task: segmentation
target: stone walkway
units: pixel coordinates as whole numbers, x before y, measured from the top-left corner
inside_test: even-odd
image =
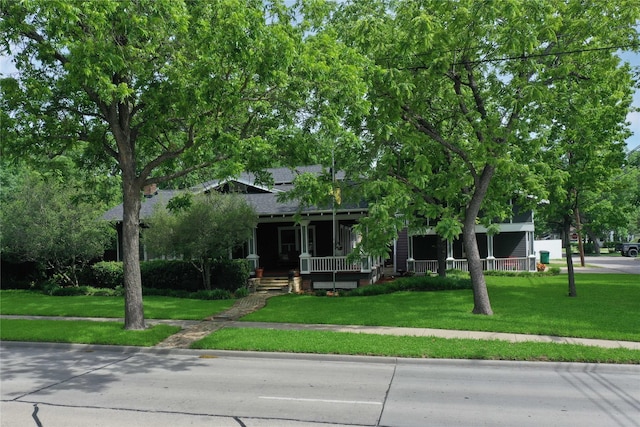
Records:
[[[222,328],[230,322],[234,321],[248,314],[264,307],[268,298],[282,294],[279,292],[256,292],[250,294],[246,297],[240,299],[229,309],[216,315],[205,319],[199,322],[190,322],[183,325],[183,329],[178,333],[173,335],[156,345],[156,348],[188,348],[194,342],[205,337],[211,333]]]

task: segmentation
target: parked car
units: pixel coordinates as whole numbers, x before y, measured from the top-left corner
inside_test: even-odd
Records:
[[[633,257],[637,257],[640,250],[640,241],[638,242],[620,243],[616,244],[615,250],[620,252],[622,256]]]

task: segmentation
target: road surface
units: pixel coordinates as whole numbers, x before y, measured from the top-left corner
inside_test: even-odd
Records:
[[[195,426],[295,427],[308,426],[467,426],[476,425],[511,426],[640,426],[640,366],[624,365],[442,360],[242,353],[186,350],[151,350],[63,345],[2,343],[0,347],[1,379],[0,425],[5,426]]]

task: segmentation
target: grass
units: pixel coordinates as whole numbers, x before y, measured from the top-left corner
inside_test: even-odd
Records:
[[[70,321],[60,320],[55,321],[39,320],[7,319],[0,319],[0,340],[12,341],[47,342],[138,346],[147,347],[153,346],[179,331],[181,327],[165,325],[157,325],[142,331],[132,331],[124,330],[124,324],[119,322]]]
[[[567,275],[516,278],[486,276],[494,316],[479,316],[471,314],[473,303],[472,292],[463,290],[434,292],[404,292],[369,297],[329,298],[293,295],[271,298],[264,309],[246,316],[241,320],[252,321],[298,323],[343,324],[417,327],[519,333],[636,341],[640,341],[640,317],[637,312],[637,303],[640,299],[640,284],[636,275],[610,274],[576,274],[578,298],[567,298]]]
[[[124,318],[124,297],[82,296],[50,296],[39,293],[21,290],[1,290],[0,295],[0,314],[5,315],[59,316],[80,317]],[[170,319],[199,320],[230,308],[236,300],[201,300],[156,296],[144,296],[144,303],[145,317],[149,319]]]
[[[640,341],[640,318],[637,312],[637,303],[640,299],[640,286],[637,275],[607,274],[576,274],[578,298],[567,298],[567,276],[516,277],[486,276],[490,296],[495,315],[491,316],[472,316],[472,292],[467,290],[428,292],[406,292],[366,297],[319,297],[304,295],[288,295],[270,298],[266,307],[242,319],[253,321],[398,326],[538,334],[619,340]],[[194,348],[203,348],[417,357],[522,360],[542,360],[621,363],[640,363],[640,351],[547,343],[518,343],[418,337],[401,337],[319,331],[288,331],[240,328],[220,330],[194,344]],[[0,338],[4,340],[44,341],[126,345],[153,345],[179,329],[160,325],[145,331],[124,331],[122,323],[108,322],[21,320],[1,319]],[[122,317],[124,303],[121,297],[56,297],[22,291],[0,291],[0,314],[96,317]],[[207,301],[148,296],[144,298],[146,318],[201,319],[229,307],[233,300]]]
[[[497,340],[489,341],[466,339],[449,339],[429,337],[390,336],[337,332],[315,331],[291,331],[245,328],[226,328],[216,332],[201,340],[194,343],[190,348],[201,349],[222,349],[231,350],[331,354],[369,355],[397,357],[508,360],[551,361],[565,361],[603,363],[627,363],[640,364],[640,351],[624,349],[608,349],[578,345],[528,342],[512,343]]]

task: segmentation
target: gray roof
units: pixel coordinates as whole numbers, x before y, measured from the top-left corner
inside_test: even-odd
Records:
[[[150,197],[144,197],[142,200],[141,207],[140,218],[147,218],[151,216],[156,205],[164,206],[174,197],[185,190],[158,190],[157,194]],[[114,221],[121,221],[123,218],[123,205],[121,204],[109,210],[103,215],[103,219]]]
[[[254,183],[255,176],[246,172],[236,179],[222,180],[212,180],[188,190],[159,190],[154,196],[143,198],[141,207],[140,218],[143,219],[151,216],[156,205],[165,205],[174,197],[184,191],[200,192],[215,188],[227,182],[236,181],[270,192],[245,194],[241,194],[254,208],[259,216],[282,215],[293,215],[299,211],[304,213],[323,212],[331,212],[331,207],[308,207],[300,209],[298,201],[288,201],[282,202],[278,201],[278,194],[293,187],[291,184],[297,175],[301,173],[313,173],[318,174],[322,172],[322,166],[305,166],[292,169],[284,168],[269,169],[273,177],[275,185],[279,187],[278,189],[268,189]],[[123,205],[121,204],[109,210],[103,215],[104,219],[112,221],[123,221]],[[340,212],[366,209],[366,203],[362,202],[358,204],[344,204],[339,208]]]

